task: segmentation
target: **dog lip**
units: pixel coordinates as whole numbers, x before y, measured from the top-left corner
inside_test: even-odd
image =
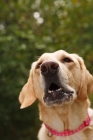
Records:
[[[58,88],[60,89],[54,90],[50,91],[52,90],[48,90],[48,94],[51,94],[55,99],[57,95],[57,94],[61,92],[62,92],[62,88]]]
[[[53,104],[61,102],[60,103],[60,104],[63,103],[64,100],[68,101],[73,97],[74,91],[69,91],[63,90],[62,88],[58,90],[53,90],[51,91],[49,90],[45,92],[45,96],[43,97],[43,101],[47,104],[51,103],[52,101]]]
[[[53,91],[48,90],[47,93],[47,95],[55,93],[56,94],[62,94],[62,92],[65,96],[70,95],[71,95],[75,92],[71,91],[68,91],[64,90],[61,88],[57,90],[51,90]]]
[[[56,90],[48,90],[48,92],[49,94],[55,91],[62,91],[62,88],[60,88]]]

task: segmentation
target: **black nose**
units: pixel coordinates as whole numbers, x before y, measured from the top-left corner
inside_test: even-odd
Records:
[[[54,73],[58,70],[59,66],[59,64],[57,62],[53,61],[47,61],[43,63],[40,68],[41,69],[41,73],[45,75],[50,73]]]

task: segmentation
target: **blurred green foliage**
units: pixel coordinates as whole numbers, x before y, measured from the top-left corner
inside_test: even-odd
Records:
[[[76,53],[83,57],[86,65],[89,71],[93,74],[93,66],[92,68],[93,60],[92,58],[93,54],[93,1],[91,0],[42,0],[1,0],[0,9],[0,140],[37,140],[37,133],[39,129],[41,122],[39,122],[39,117],[38,113],[37,102],[30,107],[23,110],[19,109],[20,105],[18,99],[19,93],[22,87],[26,82],[29,72],[31,64],[34,61],[44,52],[52,52],[59,49],[63,49],[71,53]],[[93,101],[93,96],[91,95],[91,101]]]

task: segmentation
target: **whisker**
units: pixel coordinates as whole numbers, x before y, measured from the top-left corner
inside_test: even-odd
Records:
[[[37,59],[41,56],[35,56],[35,59]]]
[[[64,50],[66,51],[70,48],[72,47],[70,46],[65,49]]]

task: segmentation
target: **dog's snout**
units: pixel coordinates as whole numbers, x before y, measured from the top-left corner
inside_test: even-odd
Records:
[[[52,61],[48,61],[44,62],[41,66],[41,73],[45,75],[49,73],[54,73],[58,70],[59,66],[60,65],[56,62]]]

